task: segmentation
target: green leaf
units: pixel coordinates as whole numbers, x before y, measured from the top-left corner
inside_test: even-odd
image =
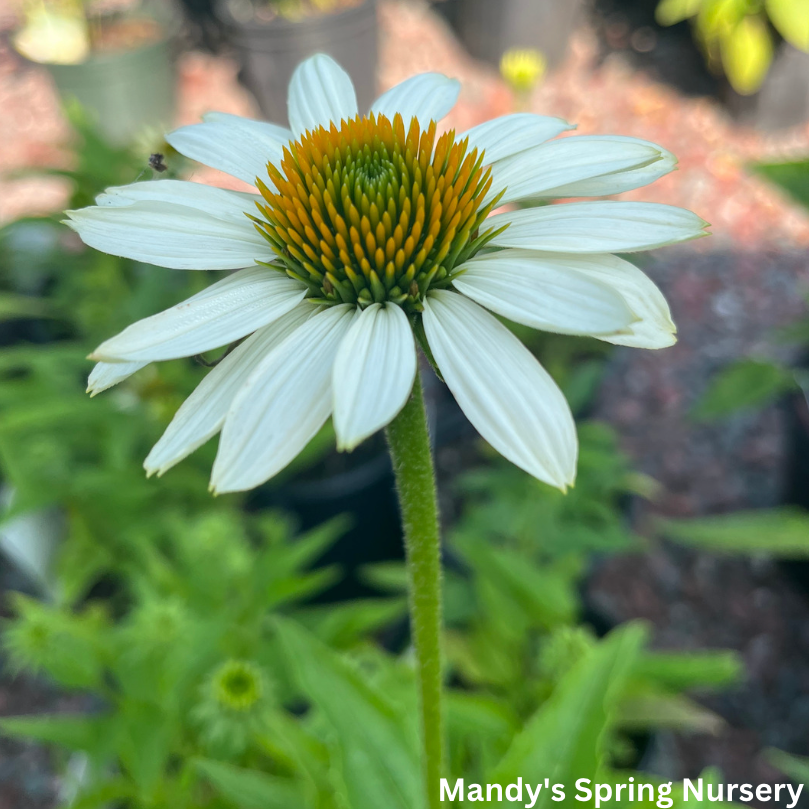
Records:
[[[646,635],[644,627],[638,623],[626,625],[613,632],[576,664],[513,742],[510,749],[486,782],[508,784],[522,776],[525,781],[539,782],[549,777],[551,783],[563,783],[569,791],[578,778],[595,778],[602,763],[605,732],[610,728],[618,702],[622,696]],[[552,808],[551,793],[543,789],[536,809]]]
[[[418,749],[418,736],[413,718],[398,710],[344,658],[334,653],[305,630],[291,621],[277,619],[275,624],[287,657],[304,693],[322,713],[335,733],[334,742],[340,755],[343,780],[351,809],[418,809],[423,806]]]
[[[738,654],[731,651],[709,652],[653,652],[642,655],[637,665],[636,676],[640,679],[647,680],[658,686],[677,691],[695,688],[722,687],[735,683],[740,679],[744,671],[744,665]]]
[[[46,302],[41,299],[33,297],[3,292],[5,293],[0,293],[0,321],[20,318],[35,317],[42,317],[48,314],[49,308]]]
[[[742,360],[727,367],[716,375],[701,400],[694,409],[693,416],[698,419],[707,420],[719,418],[746,409],[761,408],[795,385],[794,377],[790,371],[770,362],[754,360]]]
[[[507,549],[495,547],[490,543],[469,537],[456,539],[457,546],[472,564],[477,574],[489,581],[501,592],[510,596],[534,622],[550,627],[563,623],[569,623],[574,619],[578,606],[578,598],[575,590],[574,579],[570,572],[548,566],[541,567],[523,554]]]
[[[29,739],[46,744],[54,744],[70,750],[87,752],[93,754],[104,747],[110,731],[109,720],[105,717],[90,717],[82,715],[41,715],[28,717],[29,716],[0,718],[0,733],[7,736]]]
[[[741,554],[764,553],[783,558],[809,558],[809,515],[797,508],[780,508],[767,510],[736,512],[732,514],[681,520],[669,519],[660,521],[661,530],[667,537],[687,545],[710,551]]]
[[[263,773],[208,759],[197,758],[192,761],[197,770],[211,783],[221,796],[242,809],[291,809],[302,804],[303,799],[300,787],[289,779],[267,775]]]
[[[805,207],[809,208],[809,160],[779,163],[765,163],[753,164],[752,169],[763,176],[770,182],[778,186],[784,191]]]
[[[704,0],[661,0],[656,9],[655,16],[656,20],[660,25],[667,26],[672,25],[687,19],[697,14]]]
[[[336,604],[321,605],[302,609],[296,612],[295,617],[321,640],[334,648],[346,648],[406,614],[408,602],[403,598],[395,599],[366,599]]]
[[[616,713],[616,721],[623,729],[640,730],[663,728],[686,732],[716,734],[720,732],[725,724],[724,720],[718,715],[684,696],[650,692],[630,694],[619,703]]]
[[[809,0],[767,0],[766,9],[771,22],[785,40],[797,48],[809,52]]]
[[[381,562],[364,566],[360,572],[361,579],[372,586],[383,592],[398,593],[407,593],[408,583],[407,570],[402,562]]]
[[[749,95],[757,91],[763,82],[772,60],[773,52],[773,42],[765,21],[757,15],[747,15],[728,33],[723,36],[721,42],[723,67],[733,88],[742,95]]]
[[[768,761],[775,767],[786,775],[797,784],[802,784],[809,789],[809,758],[800,757],[792,755],[777,749],[768,749],[765,754]]]

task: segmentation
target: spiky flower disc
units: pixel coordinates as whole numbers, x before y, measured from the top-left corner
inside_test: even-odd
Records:
[[[274,194],[260,178],[256,182],[266,204],[256,203],[265,220],[253,218],[292,277],[305,282],[313,292],[314,300],[323,304],[351,303],[362,306],[389,301],[419,312],[428,289],[448,287],[453,268],[469,258],[494,234],[477,232],[498,199],[481,205],[492,183],[491,171],[482,169],[484,152],[468,148],[468,139],[456,142],[453,130],[437,138],[435,121],[422,131],[415,117],[406,131],[401,114],[396,114],[391,122],[386,116],[372,114],[308,131],[283,151],[282,170],[268,162],[268,174],[278,191]]]

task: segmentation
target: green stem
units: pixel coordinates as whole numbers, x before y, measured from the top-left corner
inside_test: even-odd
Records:
[[[405,537],[409,586],[411,631],[416,651],[421,714],[423,768],[428,808],[435,809],[440,806],[439,785],[444,759],[443,717],[441,700],[442,680],[441,635],[441,574],[440,543],[435,478],[421,384],[417,374],[412,394],[404,408],[387,428],[387,436],[396,478]]]

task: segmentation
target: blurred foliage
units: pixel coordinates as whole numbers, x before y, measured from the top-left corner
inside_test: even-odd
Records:
[[[805,207],[809,208],[809,160],[780,163],[760,163],[753,166],[754,171],[762,176],[770,182],[781,188],[795,200]]]
[[[411,652],[385,651],[373,634],[405,616],[404,567],[391,564],[370,567],[366,575],[384,593],[378,599],[316,606],[303,603],[330,583],[337,572],[309,567],[342,529],[336,522],[293,540],[289,522],[276,513],[251,516],[212,503],[209,511],[174,521],[162,541],[148,545],[125,572],[129,597],[114,614],[108,601],[93,599],[74,605],[44,604],[19,595],[2,641],[15,667],[48,675],[64,687],[93,694],[86,713],[0,719],[3,734],[38,740],[81,755],[85,773],[64,805],[92,809],[113,803],[133,809],[245,809],[421,807],[416,694]],[[452,774],[480,783],[541,782],[549,772],[570,788],[577,778],[654,780],[627,767],[637,758],[629,735],[667,726],[690,732],[714,732],[722,721],[683,694],[685,689],[722,687],[739,679],[740,662],[728,652],[666,653],[648,651],[645,627],[630,623],[601,639],[583,622],[578,587],[594,542],[606,554],[639,544],[623,525],[620,499],[635,487],[626,460],[619,455],[604,470],[594,459],[614,446],[614,436],[595,426],[585,431],[579,502],[571,507],[559,493],[502,464],[490,472],[470,474],[462,484],[462,516],[448,543],[450,558],[446,580],[449,724]],[[505,523],[497,517],[502,497],[524,513]],[[572,530],[569,544],[543,542],[565,528]],[[587,526],[575,532],[578,512]]]
[[[789,777],[795,784],[802,784],[809,789],[809,758],[795,756],[779,750],[772,749],[766,752],[769,763]]]
[[[661,529],[667,536],[681,543],[718,553],[765,553],[771,556],[792,559],[809,557],[809,515],[797,508],[786,508],[752,511],[684,520],[666,520],[661,522]]]
[[[797,48],[809,52],[809,4],[804,0],[660,0],[656,12],[657,21],[663,25],[672,25],[688,19],[692,20],[696,39],[705,52],[709,67],[717,71],[723,70],[734,89],[744,95],[753,93],[759,89],[765,78],[773,58],[778,36]]]
[[[722,418],[739,411],[760,408],[787,391],[796,387],[793,374],[788,370],[775,363],[752,359],[742,359],[724,369],[713,378],[710,385],[693,410],[693,416],[698,419],[707,420]]]
[[[722,369],[715,375],[693,410],[694,418],[705,420],[726,417],[738,411],[756,409],[766,406],[790,391],[802,391],[805,396],[809,394],[809,375],[802,367],[788,367],[783,364],[762,358],[741,358]],[[754,164],[753,170],[790,195],[809,210],[809,160],[789,163],[769,164]],[[798,354],[806,355],[809,348],[809,318],[804,318],[778,334],[782,341],[791,343]],[[809,4],[807,4],[807,15],[809,20]]]

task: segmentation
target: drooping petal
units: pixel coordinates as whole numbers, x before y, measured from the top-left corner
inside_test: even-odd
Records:
[[[489,120],[470,129],[460,135],[457,140],[469,138],[469,150],[476,148],[485,150],[485,164],[488,165],[537,146],[566,131],[575,129],[575,125],[570,124],[559,118],[538,115],[531,113],[514,113]]]
[[[620,293],[610,285],[578,271],[556,253],[545,254],[524,250],[504,250],[478,256],[461,266],[462,273],[453,283],[457,290],[483,306],[518,323],[551,332],[582,335],[610,335],[619,332],[625,333],[637,317]]]
[[[625,138],[617,136],[589,136],[596,143],[603,138],[613,142],[622,141],[644,144],[659,151],[660,158],[644,166],[611,174],[598,175],[544,191],[541,196],[555,198],[604,196],[617,194],[645,186],[676,169],[678,161],[675,155],[657,144],[632,138]]]
[[[147,362],[192,356],[235,341],[275,320],[292,309],[303,300],[306,290],[303,285],[278,271],[263,267],[252,267],[230,275],[176,306],[132,324],[122,332],[101,344],[92,355],[92,359],[108,361]]]
[[[198,183],[178,180],[155,180],[144,182],[139,182],[128,185],[108,188],[96,198],[96,204],[100,207],[125,207],[137,202],[163,202],[194,209],[220,219],[231,219],[240,224],[244,223],[246,213],[256,215],[255,202],[261,200],[260,195],[231,191]]]
[[[245,215],[242,222],[226,215],[214,216],[196,208],[163,202],[143,200],[124,206],[96,206],[67,212],[67,224],[76,231],[87,245],[110,254],[173,269],[216,270],[236,269],[253,265],[257,261],[271,261],[275,254]]]
[[[328,128],[331,121],[338,125],[342,119],[349,120],[358,114],[356,95],[351,78],[332,58],[324,54],[316,54],[299,65],[296,69],[290,82],[288,98],[288,115],[292,131],[296,137],[308,130],[313,130],[320,126]]]
[[[251,185],[255,185],[256,177],[260,177],[267,183],[267,162],[278,163],[282,157],[283,147],[287,145],[291,137],[289,130],[275,125],[224,113],[210,113],[203,117],[203,123],[181,127],[166,135],[167,142],[179,152],[189,158],[243,180]]]
[[[460,83],[455,79],[451,79],[439,73],[429,72],[410,77],[381,95],[373,104],[370,111],[377,115],[381,114],[392,120],[396,113],[401,114],[406,129],[414,116],[418,120],[421,126],[426,127],[432,119],[437,122],[444,118],[456,103],[460,90]]]
[[[92,370],[88,378],[88,384],[86,392],[94,396],[121,382],[148,364],[148,362],[98,362]]]
[[[425,302],[423,321],[428,342],[442,375],[463,411],[484,439],[509,460],[539,479],[563,490],[575,480],[577,441],[574,422],[567,403],[558,387],[533,356],[508,329],[475,303],[456,293],[444,290],[433,292]]]
[[[668,305],[661,291],[643,272],[630,262],[609,254],[582,255],[553,253],[544,255],[534,252],[541,260],[564,264],[569,269],[610,287],[624,299],[637,318],[622,334],[593,335],[599,339],[619,345],[651,349],[663,348],[676,343],[676,328],[672,320]]]
[[[492,240],[491,245],[546,251],[577,253],[632,252],[651,249],[694,239],[704,235],[707,223],[695,214],[682,208],[655,203],[608,201],[578,202],[508,212],[490,217],[486,222],[487,227],[499,228],[508,223],[507,229]]]
[[[389,423],[403,407],[412,389],[417,367],[415,345],[411,327],[403,310],[397,305],[372,304],[356,319],[341,345],[334,364],[332,384],[334,395],[334,423],[339,449],[351,450],[362,441]]]
[[[228,410],[236,394],[258,364],[278,345],[315,313],[315,308],[304,302],[269,325],[259,329],[210,371],[181,406],[159,440],[146,458],[144,465],[148,475],[164,473],[220,431]]]
[[[309,319],[266,356],[242,385],[227,414],[210,484],[216,493],[248,490],[264,482],[287,466],[303,449],[325,422],[332,410],[332,367],[341,342],[350,327],[356,312],[353,306],[342,304],[331,307]]]
[[[487,201],[506,188],[500,202],[504,204],[523,199],[557,195],[553,189],[571,187],[599,178],[606,184],[608,178],[615,178],[614,187],[620,190],[622,173],[638,171],[663,161],[663,152],[652,143],[628,138],[572,136],[550,142],[499,161],[492,166],[492,186],[487,196]],[[611,190],[606,193],[618,193]]]

